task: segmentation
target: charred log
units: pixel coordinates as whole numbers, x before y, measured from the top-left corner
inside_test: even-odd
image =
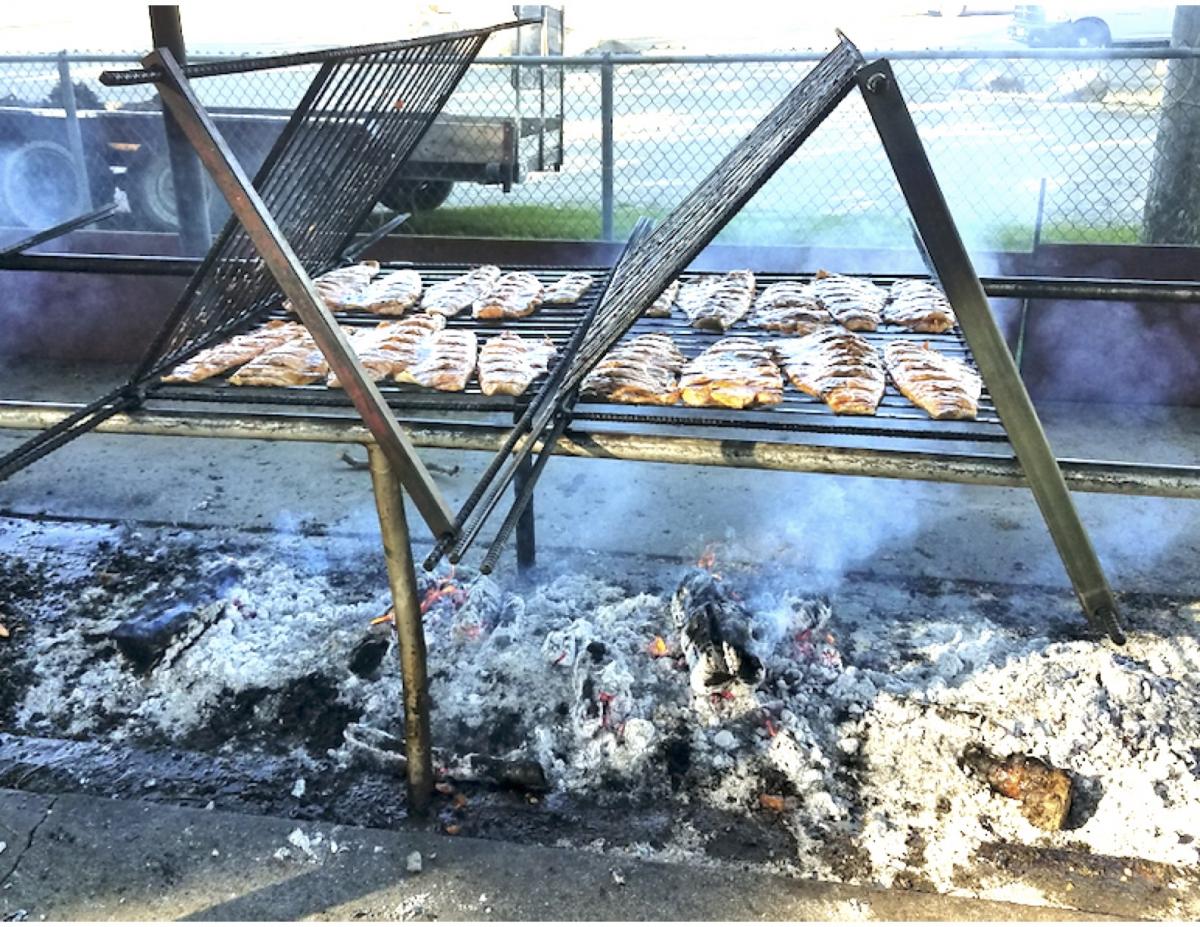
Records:
[[[755,686],[762,682],[765,672],[762,662],[752,652],[750,647],[753,616],[714,575],[696,568],[685,576],[672,600],[671,611],[680,636],[689,670],[693,690],[700,693],[723,688],[734,682]]]

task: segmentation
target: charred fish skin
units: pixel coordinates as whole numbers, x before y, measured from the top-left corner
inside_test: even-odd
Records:
[[[475,300],[473,304],[473,317],[478,320],[500,320],[520,318],[530,315],[542,304],[544,289],[540,281],[532,273],[517,271],[503,275],[487,294]]]
[[[891,286],[888,302],[883,309],[883,321],[917,333],[938,334],[948,331],[956,325],[956,318],[952,308],[945,295],[939,288],[928,282],[920,280],[898,280]]]
[[[805,335],[834,323],[833,318],[814,296],[810,285],[796,281],[783,281],[767,286],[755,302],[753,311],[747,321],[750,325],[767,330],[788,334]]]
[[[382,323],[374,328],[357,330],[350,338],[350,343],[364,369],[374,382],[380,382],[409,368],[420,359],[423,346],[439,331],[445,326],[445,318],[439,315],[417,314],[401,320]],[[326,381],[327,385],[339,389],[341,385],[336,375],[331,370]]]
[[[837,414],[874,415],[886,389],[886,372],[884,360],[870,343],[860,336],[836,326],[830,326],[803,337],[777,340],[769,343],[769,349],[796,388],[824,402]]]
[[[829,272],[822,269],[815,273],[812,284],[812,293],[822,306],[830,312],[834,319],[850,331],[876,331],[881,321],[883,307],[887,297],[887,292],[869,280]]]
[[[582,382],[581,393],[584,399],[630,404],[675,405],[680,399],[679,374],[686,360],[672,339],[663,333],[642,334],[631,341],[620,344],[601,360]]]
[[[696,567],[686,574],[672,599],[671,612],[682,643],[692,688],[697,694],[724,689],[735,682],[754,688],[762,683],[766,675],[764,664],[753,652],[751,644],[754,617],[713,575]]]
[[[781,372],[764,347],[751,338],[730,337],[718,341],[684,367],[681,374],[680,387],[684,403],[691,406],[716,406],[738,409],[777,404],[783,401],[783,380]]]
[[[403,269],[385,273],[368,283],[365,288],[347,300],[348,307],[371,314],[401,316],[421,299],[423,284],[418,271],[411,269]]]
[[[467,309],[471,308],[476,300],[486,296],[492,289],[501,276],[500,267],[493,265],[482,265],[473,269],[466,274],[430,286],[425,292],[421,305],[424,313],[452,317]]]
[[[654,318],[670,318],[680,287],[680,280],[674,280],[666,288],[643,313],[645,317]]]
[[[478,357],[478,344],[475,332],[467,329],[443,329],[436,333],[421,346],[419,359],[409,367],[395,374],[396,382],[408,382],[445,392],[460,392],[464,390],[467,382],[475,371]]]
[[[312,384],[325,377],[329,369],[323,354],[309,333],[268,350],[241,367],[228,378],[228,382],[236,386],[296,386]]]
[[[902,394],[936,420],[968,420],[977,418],[979,400],[982,393],[982,379],[964,363],[914,341],[898,340],[887,345],[884,353],[887,372]]]
[[[314,279],[313,284],[318,294],[331,311],[341,311],[354,308],[354,300],[380,271],[379,261],[370,260],[329,271]],[[284,300],[284,309],[291,312],[294,308],[290,300]]]
[[[511,332],[503,332],[485,343],[479,353],[478,370],[481,391],[488,396],[499,394],[521,396],[536,378],[547,371],[556,351],[554,344],[547,338],[540,341],[523,338]]]
[[[161,378],[164,383],[197,383],[245,364],[269,350],[303,335],[307,330],[299,323],[274,320],[253,330],[201,351],[185,362],[178,365]]]
[[[675,300],[684,311],[693,327],[723,333],[746,315],[752,304],[756,287],[756,279],[750,270],[735,270],[725,274],[705,277],[681,287]]]
[[[590,274],[579,272],[570,272],[546,287],[543,297],[543,303],[550,305],[567,305],[577,303],[591,286],[594,281]]]

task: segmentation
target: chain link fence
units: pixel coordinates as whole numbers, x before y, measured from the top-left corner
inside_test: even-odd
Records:
[[[387,191],[374,220],[387,220],[396,210],[414,214],[401,229],[411,234],[586,239],[622,236],[639,216],[667,213],[811,67],[815,56],[660,58],[614,57],[579,59],[484,58],[473,66],[404,174]],[[971,247],[1026,250],[1036,241],[1130,243],[1145,240],[1147,198],[1157,182],[1156,140],[1172,118],[1196,120],[1194,83],[1200,61],[1165,50],[1052,57],[963,52],[895,54],[893,66],[955,217]],[[104,227],[169,231],[177,221],[160,110],[153,87],[106,88],[97,79],[103,68],[132,65],[137,56],[89,57],[0,57],[0,226],[39,228],[115,199],[121,209]],[[717,241],[750,245],[891,246],[909,241],[906,209],[861,100],[853,93],[726,228]],[[197,81],[195,85],[234,149],[252,171],[260,163],[313,73],[299,68]],[[1200,244],[1195,218],[1175,240]],[[215,223],[228,215],[214,191],[208,204]]]

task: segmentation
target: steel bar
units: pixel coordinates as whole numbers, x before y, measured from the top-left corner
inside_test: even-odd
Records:
[[[368,376],[284,236],[168,52],[155,52],[146,59],[166,75],[159,91],[166,105],[170,108],[275,279],[286,294],[366,424],[376,438],[435,536],[450,530],[452,517],[439,491],[413,447],[392,416],[372,379]]]
[[[614,237],[614,92],[613,88],[614,78],[611,55],[605,53],[600,64],[601,145],[601,240],[612,241]]]
[[[86,192],[86,201],[88,206],[95,207],[95,201],[88,174],[81,129],[79,123],[75,86],[71,79],[70,66],[63,51],[58,57],[58,70],[63,102],[67,140],[71,151],[76,179],[80,189]]]
[[[87,405],[79,407],[55,421],[34,441],[26,442],[0,456],[0,481],[5,479],[78,436],[96,427],[120,412],[135,407],[140,402],[140,398],[130,394],[123,387],[101,397]]]
[[[583,429],[575,425],[553,446],[555,456],[724,467],[1023,488],[1028,485],[1019,463],[1010,457],[975,454],[952,454],[835,447],[775,441],[666,436]],[[358,419],[349,416],[289,413],[141,409],[115,413],[92,429],[97,433],[168,437],[371,445],[373,437]],[[1200,467],[1067,458],[1057,461],[1071,490],[1082,492],[1200,500]],[[511,429],[501,425],[430,423],[410,427],[412,441],[422,447],[461,451],[493,452],[500,448]],[[74,404],[0,401],[0,429],[43,430],[57,425],[82,408]]]
[[[0,251],[0,258],[16,255],[45,242],[52,240],[70,232],[106,218],[114,214],[118,208],[115,202],[95,209],[84,214],[49,227],[11,245]]]
[[[349,263],[357,262],[369,249],[377,244],[410,218],[410,213],[399,213],[364,237],[356,241],[342,252],[342,259]]]
[[[188,79],[227,75],[337,61],[424,46],[434,42],[490,35],[492,32],[537,22],[537,19],[519,19],[479,29],[445,33],[412,39],[268,56],[258,56],[232,59],[226,58],[211,58],[187,65],[182,75]],[[100,81],[107,86],[126,86],[155,83],[163,79],[164,75],[160,67],[153,63],[148,64],[143,60],[142,67],[123,71],[105,71],[100,74]],[[129,60],[122,58],[102,58],[98,60]],[[87,56],[84,60],[97,60]]]
[[[527,457],[518,467],[513,481],[514,500],[514,510],[528,488],[529,497],[521,511],[517,513],[517,561],[519,569],[528,569],[534,566],[536,559],[536,522],[533,504],[533,489],[536,479],[531,482],[530,477],[533,466]],[[514,422],[520,419],[519,413],[514,409]]]
[[[402,678],[409,809],[414,816],[425,816],[431,803],[433,788],[432,748],[426,645],[402,489],[388,458],[376,444],[368,446],[369,466],[380,525],[393,605],[393,620],[395,625]]]
[[[876,61],[861,70],[857,79],[887,156],[983,378],[1090,623],[1118,643],[1125,641],[1119,626],[1117,604],[1089,538],[1081,522],[1045,434],[1012,357],[994,319],[981,284],[960,237],[892,71],[887,61]]]
[[[185,254],[201,255],[208,251],[212,242],[212,232],[209,221],[204,174],[196,154],[189,144],[173,113],[164,105],[163,118],[176,210],[181,251]],[[186,67],[186,53],[179,7],[174,5],[149,5],[149,10],[153,47],[167,49],[179,66]]]

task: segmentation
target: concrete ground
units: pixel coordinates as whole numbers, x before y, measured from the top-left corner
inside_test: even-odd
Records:
[[[1102,915],[914,892],[876,890],[689,865],[650,863],[587,852],[415,833],[296,823],[289,820],[66,795],[52,797],[0,790],[0,840],[8,844],[0,856],[0,919],[91,920],[437,920],[441,921],[624,920],[1024,920],[1047,921],[1104,919]],[[413,852],[421,854],[420,872],[408,871]]]

